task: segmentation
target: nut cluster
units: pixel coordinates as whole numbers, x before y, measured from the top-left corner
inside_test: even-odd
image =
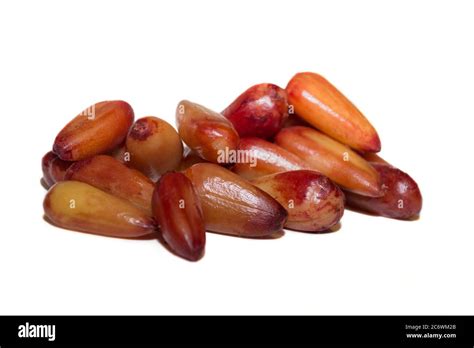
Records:
[[[177,130],[164,120],[153,116],[144,117],[135,121],[132,107],[124,101],[104,101],[91,106],[72,119],[58,134],[51,150],[42,159],[43,185],[49,189],[44,200],[45,218],[52,224],[67,229],[103,235],[126,238],[156,237],[177,255],[189,260],[199,260],[204,254],[207,231],[244,237],[270,237],[284,228],[307,232],[332,231],[342,218],[346,206],[354,210],[392,218],[410,220],[418,216],[422,206],[422,197],[417,184],[409,175],[394,167],[376,154],[381,150],[381,142],[375,129],[365,117],[345,96],[323,77],[314,73],[297,73],[284,89],[272,84],[259,84],[248,89],[220,113],[186,100],[179,102],[176,111]]]

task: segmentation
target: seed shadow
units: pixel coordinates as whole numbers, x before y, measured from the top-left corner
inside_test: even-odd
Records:
[[[345,209],[346,209],[353,212],[372,217],[389,219],[401,221],[407,221],[411,222],[413,221],[417,221],[421,219],[420,214],[417,215],[412,217],[403,219],[399,218],[383,216],[375,213],[370,212],[354,207],[346,206]]]
[[[365,210],[350,206],[347,206],[346,204],[345,209],[346,209],[353,212],[361,214],[368,216],[377,217],[381,217],[380,215],[366,211]]]
[[[135,237],[130,237],[112,236],[97,234],[89,232],[72,229],[63,227],[56,224],[52,221],[45,215],[43,215],[43,220],[47,222],[49,224],[57,228],[75,232],[87,234],[102,237],[115,239],[136,240],[151,240],[156,239],[156,234],[158,234],[156,230],[146,235]]]
[[[420,214],[417,215],[412,217],[408,219],[400,220],[403,221],[409,221],[411,222],[420,220],[421,218]]]
[[[146,235],[137,237],[130,237],[110,236],[97,234],[84,231],[80,231],[72,229],[62,227],[57,225],[53,222],[45,215],[43,215],[43,220],[53,226],[57,228],[75,232],[98,236],[99,237],[128,240],[145,241],[155,240],[171,253],[177,257],[184,260],[191,262],[199,261],[205,256],[205,250],[198,260],[189,260],[180,256],[180,255],[175,252],[163,238],[157,227],[153,232]]]
[[[329,234],[337,232],[341,229],[343,223],[339,222],[327,230],[319,231],[306,231],[288,228],[285,228],[288,230],[292,232],[307,234],[319,234],[317,235]]]
[[[279,239],[285,235],[285,231],[282,229],[270,235],[262,236],[253,236],[235,235],[212,231],[207,231],[207,233],[210,233],[224,236],[232,238],[252,239],[257,240],[268,240]]]
[[[191,263],[194,263],[201,260],[205,255],[205,247],[203,251],[203,252],[198,259],[194,260],[191,260],[183,257],[176,253],[164,239],[162,235],[158,230],[155,234],[155,238],[159,244],[160,244],[168,251],[175,256],[182,260],[187,261]]]

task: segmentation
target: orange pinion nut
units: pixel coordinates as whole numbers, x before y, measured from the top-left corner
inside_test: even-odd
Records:
[[[318,171],[325,175],[339,185],[350,191],[363,195],[376,197],[382,195],[379,176],[376,170],[364,159],[346,146],[315,130],[307,127],[295,126],[282,129],[277,135],[275,139],[277,144],[301,158],[311,169]]]
[[[227,158],[221,155],[227,151],[235,151],[239,141],[239,137],[231,122],[222,115],[203,106],[183,99],[178,105],[176,112],[176,122],[179,134],[186,145],[204,159],[210,162],[223,164],[227,162]]]
[[[53,152],[59,156],[62,160],[69,161],[76,161],[91,157],[98,154],[102,154],[112,150],[122,143],[126,136],[133,122],[134,116],[133,110],[129,104],[123,101],[104,101],[91,106],[78,115],[63,128],[56,137],[53,147]]]
[[[349,146],[356,150],[367,152],[377,152],[381,150],[381,143],[378,135],[375,129],[366,118],[341,92],[322,76],[318,74],[309,72],[303,72],[295,75],[289,82],[286,88],[289,104],[293,106],[296,114],[312,125],[340,142]]]
[[[65,180],[73,180],[83,182],[102,190],[115,196],[126,200],[138,207],[142,209],[151,217],[151,201],[154,185],[150,179],[140,172],[134,169],[128,167],[112,157],[105,155],[98,155],[91,158],[76,162],[70,166],[65,175]]]
[[[232,171],[249,180],[257,178],[261,176],[287,171],[302,169],[308,168],[304,161],[300,158],[292,153],[277,145],[259,138],[242,138],[237,149],[247,155],[246,161],[239,161],[232,167]]]

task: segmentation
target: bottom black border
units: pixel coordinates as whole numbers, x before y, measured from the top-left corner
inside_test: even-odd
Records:
[[[292,345],[298,344],[351,345],[359,344],[422,345],[428,346],[439,345],[474,347],[474,321],[472,316],[306,316],[218,316],[25,316],[2,316],[0,320],[0,348],[6,348],[16,346],[54,346],[74,344],[79,345],[101,345],[108,344],[133,346],[151,344],[186,344],[190,345],[203,344],[209,345],[244,344],[279,344]],[[48,337],[19,337],[42,334]],[[54,340],[52,340],[53,326],[43,325],[54,325]]]

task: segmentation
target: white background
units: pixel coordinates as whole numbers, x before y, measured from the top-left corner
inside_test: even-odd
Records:
[[[474,48],[474,9],[472,1],[242,1],[79,1],[2,1],[0,7],[0,52],[1,151],[0,314],[474,314],[472,179]],[[194,264],[171,255],[156,241],[128,241],[60,230],[43,221],[40,158],[51,148],[54,137],[67,121],[92,103],[109,99],[124,99],[134,107],[136,118],[152,114],[174,123],[174,110],[180,99],[189,99],[220,111],[244,90],[255,83],[272,82],[284,87],[293,74],[300,71],[316,71],[327,77],[364,112],[381,134],[384,157],[416,178],[424,194],[424,207],[420,221],[404,222],[346,212],[340,230],[334,234],[316,235],[292,232],[277,240],[251,240],[208,234],[205,258]]]

